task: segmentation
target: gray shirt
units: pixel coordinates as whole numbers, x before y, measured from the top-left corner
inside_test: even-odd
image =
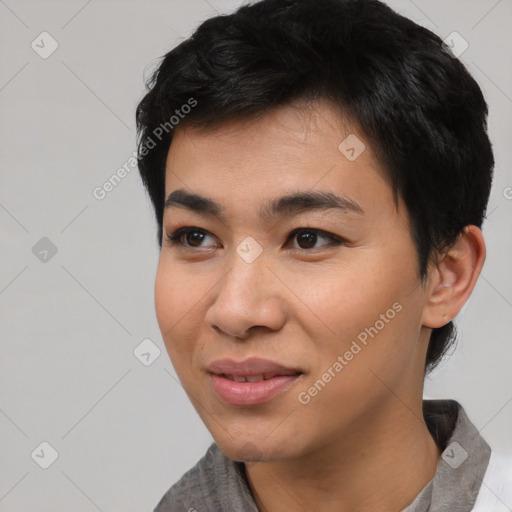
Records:
[[[491,449],[468,418],[460,404],[452,400],[423,400],[423,413],[428,429],[443,452],[439,460],[435,476],[420,492],[413,501],[403,512],[466,512],[472,510],[481,486],[483,477],[488,465]],[[225,456],[216,443],[212,443],[204,457],[166,492],[154,510],[156,512],[258,512],[246,476],[244,464],[232,460]]]

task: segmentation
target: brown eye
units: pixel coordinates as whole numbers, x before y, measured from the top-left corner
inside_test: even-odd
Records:
[[[297,242],[300,247],[300,248],[305,249],[313,248],[316,243],[317,239],[317,234],[313,232],[309,231],[304,231],[306,232],[302,232],[297,235]]]
[[[205,236],[205,233],[195,230],[197,231],[188,231],[188,232],[184,234],[185,239],[188,244],[192,246],[196,246],[200,245],[203,240]]]
[[[331,245],[339,245],[343,243],[341,239],[325,232],[317,229],[298,228],[291,232],[287,240],[290,240],[296,237],[298,247],[292,247],[295,248],[306,250],[314,248],[318,248]],[[315,247],[318,240],[322,238],[328,240],[328,243]]]
[[[208,232],[202,229],[193,227],[185,227],[177,230],[171,234],[166,235],[167,240],[171,245],[186,248],[202,248],[210,246],[201,245],[205,238],[209,236],[213,238]]]

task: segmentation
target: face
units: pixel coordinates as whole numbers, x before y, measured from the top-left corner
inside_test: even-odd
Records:
[[[420,283],[417,255],[403,202],[395,206],[391,189],[363,133],[348,122],[343,122],[328,103],[316,103],[312,113],[299,104],[278,107],[256,120],[230,122],[207,132],[184,126],[176,132],[167,157],[165,192],[170,197],[163,218],[163,239],[155,285],[155,303],[158,322],[169,355],[182,385],[203,421],[225,454],[236,460],[285,460],[314,452],[357,430],[371,428],[372,420],[400,406],[421,392],[428,331],[421,323],[427,295]],[[256,382],[246,382],[241,374],[251,375]]]

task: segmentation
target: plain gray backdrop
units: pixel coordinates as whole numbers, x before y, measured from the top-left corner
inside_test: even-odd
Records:
[[[136,146],[134,111],[144,92],[144,81],[164,53],[189,36],[199,22],[217,13],[229,12],[242,3],[238,0],[59,1],[0,0],[1,67],[0,72],[1,157],[0,218],[2,253],[0,272],[1,350],[0,385],[0,512],[38,512],[150,511],[172,483],[197,462],[212,441],[177,380],[164,347],[154,313],[153,286],[158,256],[155,218],[135,167],[100,201],[92,193],[130,159]],[[512,129],[511,0],[389,0],[388,5],[444,38],[457,31],[469,46],[460,57],[482,88],[490,109],[489,127],[496,158],[495,181],[483,230],[488,250],[487,261],[471,299],[458,317],[460,337],[456,350],[426,382],[425,396],[458,399],[494,450],[512,455],[512,381],[511,377],[512,331],[511,215],[512,211]],[[146,356],[136,357],[133,350],[147,339],[141,350]]]

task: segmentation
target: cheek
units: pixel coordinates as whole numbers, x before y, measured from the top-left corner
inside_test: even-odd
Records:
[[[356,265],[343,264],[326,266],[308,274],[309,279],[294,279],[292,285],[294,292],[325,326],[325,330],[335,337],[345,339],[358,334],[361,330],[374,324],[381,314],[385,314],[401,296],[400,288],[396,280],[379,266],[372,272],[372,261],[361,261]]]
[[[176,283],[176,277],[170,270],[165,268],[165,266],[160,259],[155,279],[154,297],[155,301],[155,310],[158,323],[163,336],[172,326],[178,313],[176,308],[179,307],[178,292],[177,293],[179,283]]]
[[[383,357],[393,356],[394,361],[405,360],[413,349],[421,324],[421,295],[415,268],[405,257],[403,261],[398,261],[395,254],[387,258],[382,254],[378,257],[369,251],[365,254],[360,252],[352,262],[346,261],[342,264],[325,267],[310,275],[310,279],[294,280],[294,290],[299,297],[303,297],[308,309],[314,313],[324,327],[319,332],[312,332],[311,327],[303,323],[302,328],[308,332],[316,351],[321,351],[322,365],[333,363],[338,355],[342,355],[352,347],[352,351],[357,353],[351,360],[357,360],[365,366],[372,363],[380,367],[385,364]],[[357,346],[362,347],[359,352]]]
[[[200,307],[201,300],[205,295],[209,287],[208,280],[185,266],[178,263],[168,255],[162,253],[158,265],[155,280],[154,294],[156,315],[162,332],[166,327],[165,332],[180,320],[197,315]]]
[[[204,296],[205,290],[201,290],[200,286],[193,285],[193,280],[187,277],[186,273],[180,271],[179,266],[166,263],[162,256],[156,272],[154,294],[156,316],[165,346],[173,363],[179,363],[179,358],[192,350],[193,335],[197,330],[199,322],[201,300]]]

